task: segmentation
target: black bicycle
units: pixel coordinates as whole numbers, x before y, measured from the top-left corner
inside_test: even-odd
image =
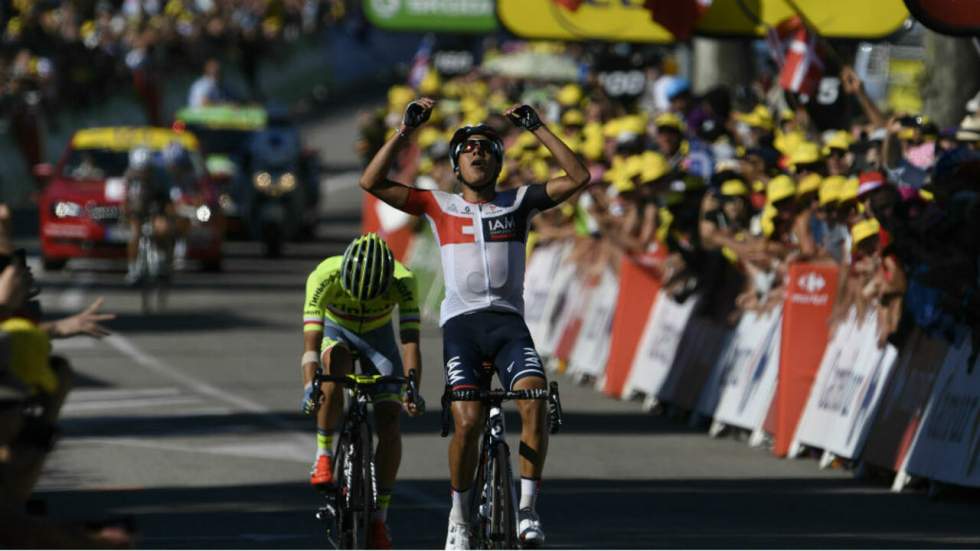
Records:
[[[450,405],[452,401],[478,401],[483,403],[485,415],[480,457],[476,478],[471,495],[470,511],[472,516],[470,523],[475,529],[474,548],[479,549],[517,549],[519,545],[517,534],[517,503],[510,458],[510,450],[505,438],[504,416],[502,406],[505,400],[548,400],[549,410],[550,434],[558,433],[562,424],[562,411],[557,382],[552,382],[548,390],[536,389],[509,391],[501,390],[452,390],[447,386],[442,398],[442,436],[446,438],[452,425]]]
[[[367,407],[371,400],[372,391],[379,385],[392,384],[407,385],[408,399],[414,402],[418,395],[414,370],[408,378],[400,376],[364,375],[351,374],[343,376],[326,375],[318,368],[313,378],[314,392],[314,403],[320,404],[320,383],[329,382],[343,385],[347,391],[349,407],[343,421],[333,465],[336,481],[336,486],[324,489],[325,501],[316,513],[316,518],[325,523],[328,537],[338,549],[365,549],[368,544],[368,526],[372,513],[378,509],[378,489],[375,469],[373,435]]]

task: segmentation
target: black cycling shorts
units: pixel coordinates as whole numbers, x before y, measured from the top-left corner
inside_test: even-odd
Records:
[[[501,384],[506,389],[511,390],[517,381],[526,377],[533,376],[547,379],[528,329],[522,317],[514,312],[480,311],[459,315],[448,320],[443,327],[443,349],[447,384],[454,390],[485,388],[490,381],[482,367],[485,361],[492,361]]]

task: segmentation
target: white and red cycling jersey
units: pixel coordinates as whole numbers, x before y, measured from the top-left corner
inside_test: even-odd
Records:
[[[464,313],[485,310],[511,311],[523,315],[524,307],[523,296],[527,235],[532,217],[539,212],[557,205],[546,193],[545,186],[535,184],[497,193],[493,200],[482,203],[472,203],[455,194],[412,188],[402,210],[414,215],[424,215],[429,221],[440,249],[446,294],[441,306],[440,327],[450,319]]]

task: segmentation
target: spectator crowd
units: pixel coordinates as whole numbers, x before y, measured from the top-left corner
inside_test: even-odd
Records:
[[[542,43],[513,43],[485,48],[483,68],[490,59],[528,52],[572,59],[582,69],[563,83],[536,78],[533,68],[520,76],[477,69],[450,78],[431,68],[413,71],[413,85],[391,87],[386,109],[363,115],[359,149],[368,159],[400,117],[406,103],[421,95],[438,99],[432,118],[399,160],[398,173],[418,186],[452,191],[458,185],[449,163],[448,139],[459,125],[485,122],[504,136],[506,153],[498,187],[507,188],[549,179],[558,172],[548,153],[529,133],[521,133],[499,114],[514,102],[530,103],[587,163],[594,182],[579,197],[536,218],[529,248],[556,240],[573,240],[580,271],[598,277],[607,269],[617,270],[623,255],[630,255],[659,274],[666,290],[679,302],[699,293],[698,313],[734,326],[745,310],[765,311],[781,304],[786,291],[788,264],[800,261],[837,264],[841,279],[832,323],[842,321],[852,307],[877,313],[880,346],[890,341],[900,346],[913,326],[952,339],[955,325],[972,326],[975,344],[980,338],[978,286],[980,251],[980,93],[966,105],[958,127],[940,129],[921,114],[883,112],[868,96],[857,73],[845,64],[837,77],[850,114],[819,125],[806,98],[782,90],[763,66],[756,81],[739,86],[739,94],[721,85],[696,95],[687,79],[677,76],[669,58],[652,59],[641,66],[646,82],[632,97],[615,97],[588,48]]]
[[[263,97],[258,82],[259,63],[263,58],[275,54],[276,47],[312,33],[344,15],[345,2],[337,0],[0,0],[0,120],[5,120],[27,166],[34,166],[44,157],[44,124],[53,124],[61,110],[81,111],[104,101],[120,90],[133,90],[145,112],[147,124],[166,124],[162,110],[163,84],[177,74],[198,74],[205,59],[231,58],[239,68],[253,100]]]

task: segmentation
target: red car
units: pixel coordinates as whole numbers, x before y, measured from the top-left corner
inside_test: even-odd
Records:
[[[45,270],[60,270],[70,258],[124,258],[130,231],[122,212],[126,194],[126,184],[123,176],[129,164],[129,152],[136,147],[148,148],[158,164],[162,165],[162,151],[173,143],[180,144],[189,155],[196,184],[171,195],[177,211],[177,233],[186,243],[186,258],[200,261],[203,269],[216,270],[221,268],[224,222],[216,191],[202,161],[197,140],[191,133],[153,127],[111,127],[86,129],[75,132],[60,162],[53,167],[41,165],[36,172],[49,175],[39,199],[41,251]]]

